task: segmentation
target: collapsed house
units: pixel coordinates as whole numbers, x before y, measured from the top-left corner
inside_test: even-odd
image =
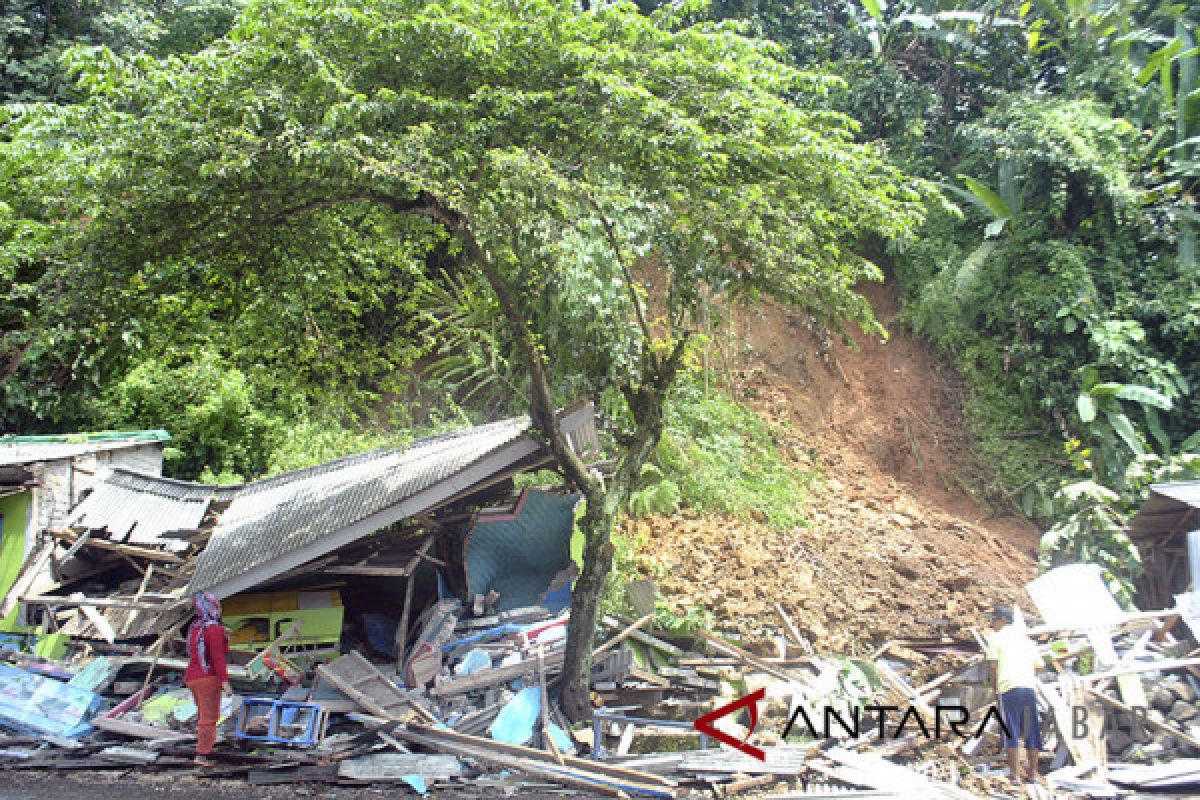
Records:
[[[1200,589],[1194,582],[1195,575],[1189,571],[1189,565],[1200,566],[1200,550],[1189,560],[1189,534],[1200,529],[1200,481],[1181,481],[1150,485],[1148,498],[1130,522],[1128,535],[1141,552],[1146,573],[1145,588],[1147,605],[1156,609],[1173,606],[1175,596],[1190,588]]]
[[[190,612],[188,596],[205,590],[227,600],[247,629],[232,631],[239,644],[266,644],[283,627],[317,608],[346,607],[356,619],[366,612],[396,620],[398,641],[404,642],[415,611],[447,596],[511,610],[514,598],[533,602],[569,565],[568,551],[576,496],[532,490],[514,493],[513,477],[550,464],[548,452],[530,435],[529,420],[520,417],[419,441],[403,448],[375,451],[241,485],[217,486],[179,481],[116,464],[101,473],[59,525],[48,524],[30,545],[4,599],[3,611],[22,605],[27,621],[55,633],[113,643],[174,634]],[[596,440],[590,404],[563,413],[562,428],[582,456],[595,452]],[[329,620],[317,637],[310,619],[305,637],[333,645],[342,637],[340,627]],[[501,567],[505,560],[527,557],[534,556],[523,573]],[[277,608],[281,592],[292,592],[294,608]],[[262,596],[262,609],[237,595]],[[511,531],[492,532],[503,518]]]
[[[104,473],[64,518],[34,542],[5,602],[25,609],[29,622],[64,642],[61,657],[43,658],[0,635],[0,728],[0,769],[129,770],[148,775],[194,771],[189,748],[197,709],[180,680],[188,594],[202,589],[221,595],[232,646],[230,676],[239,696],[224,703],[218,775],[261,784],[297,783],[468,786],[504,793],[548,786],[607,796],[727,796],[770,787],[798,792],[777,797],[869,796],[898,798],[1008,796],[994,693],[985,676],[982,634],[895,638],[868,654],[827,655],[801,634],[778,602],[778,636],[755,644],[699,630],[680,632],[655,628],[656,588],[650,579],[628,584],[625,599],[637,618],[601,613],[590,683],[595,710],[591,726],[571,726],[554,703],[562,673],[576,548],[571,536],[578,495],[562,489],[535,489],[517,476],[551,463],[524,419],[512,419],[237,486],[205,486],[115,467]],[[1043,763],[1057,796],[1121,798],[1137,790],[1200,788],[1200,652],[1186,632],[1191,584],[1175,582],[1176,606],[1145,612],[1120,607],[1095,565],[1068,565],[1029,582],[1026,595],[1041,622],[1018,620],[1044,662],[1035,679],[1048,731]],[[598,448],[590,406],[564,411],[561,421],[576,451],[587,458]],[[1147,507],[1161,530],[1185,535],[1195,514],[1164,522],[1152,500]],[[973,721],[950,735],[931,733],[950,711]],[[1178,503],[1181,488],[1156,486],[1157,494]]]
[[[26,557],[38,541],[43,531],[60,529],[73,508],[95,485],[109,468],[122,468],[148,475],[161,475],[163,463],[163,446],[171,437],[163,430],[150,430],[68,435],[0,436],[0,595],[8,594]],[[7,615],[0,613],[0,631],[13,632],[21,623],[14,609],[6,607]]]

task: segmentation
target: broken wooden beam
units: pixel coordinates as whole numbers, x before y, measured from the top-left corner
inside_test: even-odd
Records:
[[[432,715],[413,700],[408,694],[385,676],[356,650],[328,664],[319,666],[316,673],[365,709],[377,716],[396,721],[407,721],[416,716],[429,720],[433,719]]]
[[[634,623],[621,634],[676,658],[682,657],[685,653],[683,649],[663,640],[646,633],[640,629],[645,621],[653,620],[654,615],[646,615]],[[616,628],[620,626],[620,620],[611,616],[605,616],[602,620],[603,624]],[[611,643],[605,643],[598,652],[608,649]]]
[[[51,607],[72,607],[117,608],[131,610],[162,612],[168,611],[175,607],[178,603],[166,605],[159,603],[155,603],[109,598],[91,598],[80,595],[75,595],[68,597],[44,595],[23,595],[18,600],[28,605],[37,605]]]
[[[444,680],[434,686],[430,691],[431,695],[437,697],[448,697],[508,682],[526,675],[536,675],[538,670],[538,658],[531,658],[511,665],[496,667],[478,671],[464,677]],[[548,669],[561,667],[565,657],[565,651],[559,650],[544,657],[544,666]]]
[[[435,750],[494,763],[548,779],[564,785],[619,797],[622,793],[674,799],[675,795],[672,785],[660,776],[620,768],[563,755],[561,764],[556,762],[549,753],[449,731],[418,726],[414,728],[397,727],[389,732],[394,737]]]
[[[1157,721],[1145,714],[1137,714],[1134,708],[1093,689],[1088,689],[1087,694],[1101,703],[1129,715],[1127,719],[1133,720],[1147,727],[1171,736],[1196,750],[1200,750],[1200,740],[1183,731]]]
[[[70,531],[57,531],[49,530],[45,532],[55,538],[72,543],[69,552],[73,552],[82,541],[85,546],[154,561],[176,564],[182,564],[186,561],[179,556],[166,551],[150,548],[120,543],[96,537],[90,537],[91,530],[80,535]]]

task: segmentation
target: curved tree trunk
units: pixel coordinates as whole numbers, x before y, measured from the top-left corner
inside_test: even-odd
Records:
[[[467,218],[426,197],[397,210],[412,214],[414,205],[446,226],[462,240],[468,256],[482,272],[514,337],[530,381],[530,414],[533,424],[569,481],[583,492],[587,505],[581,525],[585,540],[581,573],[573,588],[571,614],[565,653],[563,697],[564,710],[573,721],[591,717],[590,675],[599,604],[614,554],[611,536],[619,511],[624,508],[645,464],[655,450],[663,432],[665,398],[678,373],[691,335],[677,338],[668,355],[660,357],[646,340],[640,385],[623,387],[636,430],[622,445],[615,472],[606,483],[590,471],[561,430],[549,378],[549,368],[523,310],[518,293],[508,283],[473,236]],[[646,337],[651,334],[642,322]]]
[[[610,510],[606,492],[598,492],[595,501],[590,499],[580,526],[585,538],[582,571],[572,590],[571,615],[566,646],[562,698],[564,712],[572,721],[587,719],[591,713],[590,690],[590,675],[599,604],[607,577],[611,569],[614,550],[611,540],[611,533],[616,521],[616,513]]]

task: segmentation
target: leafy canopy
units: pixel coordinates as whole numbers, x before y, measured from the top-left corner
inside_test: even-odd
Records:
[[[644,17],[630,4],[581,13],[566,1],[500,2],[389,0],[292,1],[248,4],[226,37],[193,56],[118,59],[105,51],[77,52],[73,67],[90,100],[74,108],[27,109],[11,121],[4,151],[27,217],[54,228],[51,271],[111,307],[113,320],[141,313],[144,297],[187,287],[188,297],[231,297],[310,280],[316,267],[309,259],[329,249],[359,252],[405,241],[415,260],[442,245],[469,262],[484,256],[509,286],[530,323],[540,345],[564,374],[588,373],[593,385],[634,380],[645,354],[684,328],[702,295],[773,295],[830,319],[871,319],[853,284],[878,274],[853,248],[866,235],[901,236],[913,226],[921,209],[921,190],[887,165],[873,147],[856,143],[849,118],[792,101],[825,93],[832,80],[779,64],[774,47],[718,26],[680,27],[667,12]],[[667,314],[631,335],[631,312],[642,295],[628,266],[640,255],[663,271],[655,286]],[[348,220],[379,211],[399,213],[394,223],[356,226]],[[579,341],[626,360],[579,358]],[[331,290],[354,276],[334,273]]]

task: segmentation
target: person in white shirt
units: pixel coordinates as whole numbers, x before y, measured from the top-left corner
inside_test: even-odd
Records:
[[[1013,624],[1014,617],[1011,609],[999,607],[992,613],[993,631],[988,637],[985,654],[996,695],[1004,730],[1003,735],[1012,781],[1021,783],[1020,754],[1023,742],[1027,760],[1026,782],[1038,782],[1038,759],[1041,747],[1041,740],[1036,691],[1036,671],[1043,661],[1036,648],[1023,629]]]

